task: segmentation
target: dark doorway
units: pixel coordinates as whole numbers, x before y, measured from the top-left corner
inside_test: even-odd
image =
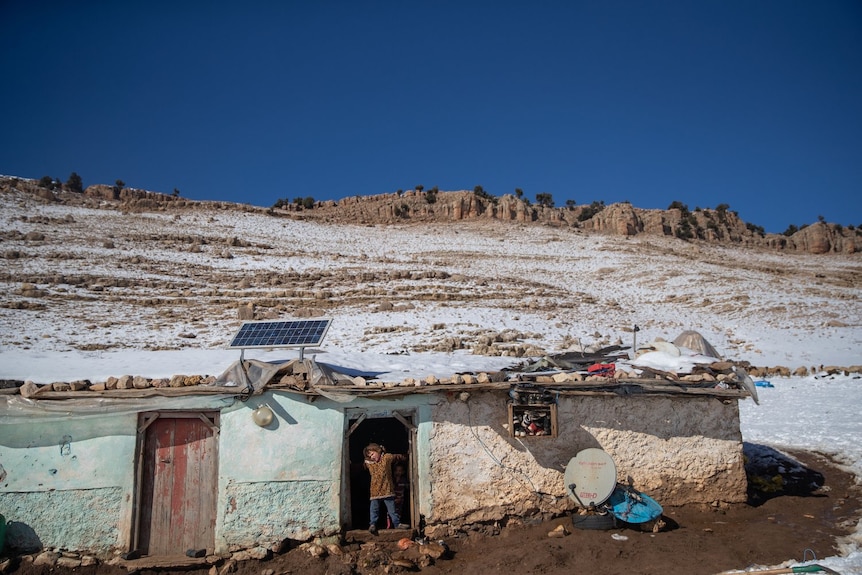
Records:
[[[412,458],[409,431],[404,423],[395,418],[367,418],[362,420],[349,437],[350,477],[350,505],[351,529],[365,529],[369,527],[370,479],[368,471],[363,466],[363,450],[370,443],[376,443],[384,447],[387,453],[402,454],[408,458],[403,467],[404,478],[400,486],[396,484],[396,502],[402,523],[412,525],[411,498],[412,489],[411,474]],[[388,527],[386,513],[382,511],[378,527],[383,529]],[[360,419],[356,418],[349,421],[350,428]]]

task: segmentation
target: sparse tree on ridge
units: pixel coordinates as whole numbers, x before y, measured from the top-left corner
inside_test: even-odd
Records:
[[[751,223],[746,223],[746,228],[753,233],[759,235],[763,238],[765,235],[765,229],[761,226]]]
[[[114,199],[118,199],[122,190],[125,186],[125,182],[121,179],[117,179],[113,187],[113,191]]]
[[[424,189],[424,185],[420,185],[422,184],[415,186],[415,189],[416,191],[421,193]]]
[[[554,201],[551,193],[536,193],[536,201],[539,205],[550,208],[554,208]]]
[[[476,196],[480,198],[484,199],[496,204],[497,198],[486,191],[485,192],[484,188],[480,185],[475,186],[473,191]]]
[[[578,216],[578,221],[585,221],[591,218],[598,213],[602,211],[605,207],[605,202],[602,200],[598,201],[594,201],[588,206],[582,209],[582,210]]]
[[[522,199],[524,194],[523,190],[520,188],[515,188],[514,192],[517,199]]]
[[[792,236],[794,234],[799,231],[799,228],[795,226],[797,225],[795,224],[790,224],[784,232],[783,236],[784,235],[788,237]]]
[[[173,191],[172,195],[174,198],[178,198],[180,195],[180,191],[179,189],[175,187]]]
[[[82,179],[77,173],[73,171],[66,182],[66,187],[69,191],[77,193],[83,193],[83,184]]]

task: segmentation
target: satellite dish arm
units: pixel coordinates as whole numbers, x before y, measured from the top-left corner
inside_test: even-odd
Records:
[[[573,496],[581,507],[587,508],[588,506],[583,503],[578,496],[576,490],[576,484],[572,483],[568,485],[568,488]],[[590,508],[593,504],[591,503]]]

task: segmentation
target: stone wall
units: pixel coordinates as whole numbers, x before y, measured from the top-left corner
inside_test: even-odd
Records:
[[[582,449],[594,447],[606,450],[615,461],[619,483],[631,477],[634,487],[652,496],[663,505],[673,506],[691,503],[742,502],[746,499],[746,483],[737,403],[708,398],[569,396],[560,398],[558,408],[558,437],[509,437],[506,395],[488,392],[472,394],[467,400],[441,401],[434,409],[429,448],[429,477],[431,501],[429,523],[465,523],[497,520],[509,515],[521,516],[536,513],[559,513],[576,506],[564,493],[563,474],[567,462]]]

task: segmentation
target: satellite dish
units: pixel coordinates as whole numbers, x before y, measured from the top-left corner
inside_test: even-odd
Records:
[[[608,499],[615,489],[617,473],[615,465],[609,454],[599,448],[589,448],[581,451],[569,461],[564,474],[564,482],[566,491],[573,500],[583,507],[590,507],[602,504]]]

